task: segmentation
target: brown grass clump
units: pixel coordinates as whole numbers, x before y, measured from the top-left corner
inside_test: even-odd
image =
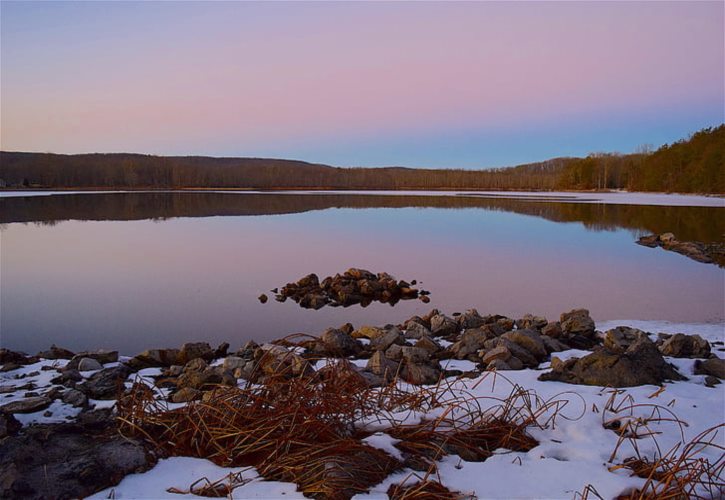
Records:
[[[427,479],[409,485],[399,484],[391,485],[387,492],[387,494],[391,500],[460,500],[471,497],[456,492],[452,492],[438,481]]]
[[[435,460],[446,454],[456,454],[467,460],[486,460],[495,449],[528,450],[538,444],[525,430],[531,425],[540,425],[539,418],[548,410],[559,411],[555,403],[542,402],[516,385],[507,399],[477,398],[444,382],[432,387],[412,387],[397,381],[384,388],[369,388],[362,376],[347,361],[341,360],[310,374],[293,377],[286,373],[265,377],[243,388],[221,387],[205,394],[203,399],[172,410],[156,398],[154,389],[138,382],[118,400],[118,408],[121,433],[145,437],[169,455],[206,458],[221,466],[254,466],[263,478],[296,483],[303,493],[316,498],[343,499],[364,492],[405,465],[383,450],[366,445],[361,441],[371,433],[365,429],[371,423],[401,441],[397,446],[408,456],[432,470]],[[438,408],[439,418],[416,425],[403,425],[411,412],[427,412]],[[231,481],[212,483],[205,481],[204,491],[211,494],[227,492],[243,483]],[[453,498],[439,495],[443,491],[425,477],[420,486],[425,498]],[[399,492],[400,498],[412,498],[413,489],[406,487]]]

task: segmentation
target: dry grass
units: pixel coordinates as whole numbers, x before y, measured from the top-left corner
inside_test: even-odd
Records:
[[[221,466],[254,466],[264,479],[293,482],[308,496],[333,499],[350,497],[380,483],[391,473],[403,468],[404,464],[386,452],[361,442],[371,433],[365,429],[372,425],[403,441],[397,444],[406,457],[419,460],[431,470],[439,457],[446,454],[456,454],[467,460],[485,460],[495,449],[528,450],[538,444],[525,430],[532,425],[541,425],[544,413],[558,413],[559,402],[542,402],[530,392],[515,386],[508,398],[477,398],[443,381],[436,386],[416,387],[397,381],[383,388],[371,388],[348,361],[339,360],[308,376],[290,377],[288,373],[262,378],[259,383],[240,388],[221,387],[205,394],[204,400],[190,403],[181,408],[171,409],[156,397],[155,389],[138,382],[118,400],[120,431],[127,435],[142,436],[170,455],[206,458]],[[418,489],[400,486],[398,498],[412,498],[415,491],[427,494],[422,498],[459,498],[428,479],[427,474]],[[203,482],[204,491],[210,494],[227,493],[242,482],[228,478],[220,483]],[[426,413],[435,409],[439,417],[414,425],[403,424],[412,413]]]

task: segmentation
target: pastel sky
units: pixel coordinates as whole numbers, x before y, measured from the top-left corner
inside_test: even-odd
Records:
[[[513,164],[598,151],[631,151],[641,144],[661,145],[725,120],[725,2],[377,2],[373,3],[91,2],[4,2],[0,3],[0,145],[3,150],[78,152],[136,152],[158,154],[285,157],[344,166],[391,165],[476,168]]]

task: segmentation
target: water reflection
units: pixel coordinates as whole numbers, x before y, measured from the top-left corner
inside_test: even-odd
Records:
[[[153,346],[174,346],[188,340],[229,341],[235,347],[251,337],[261,341],[298,332],[318,334],[326,327],[350,321],[355,325],[394,323],[436,307],[449,313],[470,307],[515,316],[530,312],[552,318],[576,305],[590,308],[595,319],[656,319],[687,322],[723,322],[724,271],[674,254],[635,245],[632,233],[674,231],[679,237],[705,241],[718,240],[724,231],[720,208],[593,205],[459,197],[332,195],[170,193],[49,196],[0,199],[2,251],[0,255],[0,345],[34,352],[54,342],[72,349],[107,347],[131,353]],[[417,280],[433,293],[429,306],[413,300],[394,307],[376,303],[367,308],[304,310],[292,304],[258,303],[259,293],[312,272],[325,277],[355,266]]]

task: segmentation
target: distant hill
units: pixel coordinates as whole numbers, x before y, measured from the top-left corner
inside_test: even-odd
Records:
[[[275,159],[160,156],[133,154],[91,154],[65,155],[46,153],[0,152],[0,186],[35,188],[171,189],[188,188],[307,189],[371,189],[390,190],[413,189],[486,189],[501,190],[605,189],[624,188],[632,190],[725,193],[725,125],[699,131],[688,139],[664,146],[653,153],[619,154],[594,154],[584,158],[559,158],[519,166],[484,170],[442,169],[421,169],[397,167],[365,168],[342,168],[300,161]]]

